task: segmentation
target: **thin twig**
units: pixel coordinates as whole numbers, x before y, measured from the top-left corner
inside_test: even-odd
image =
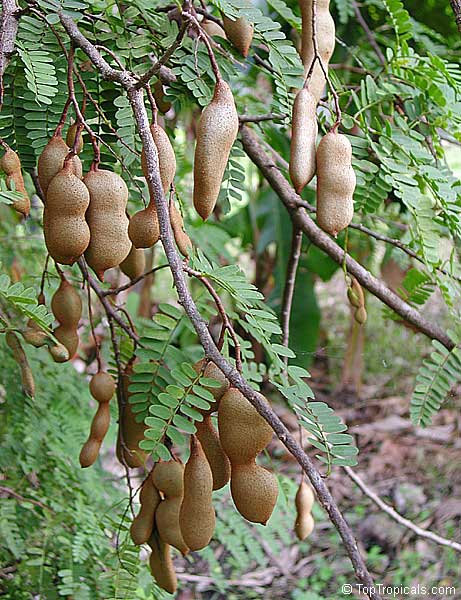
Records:
[[[126,290],[135,285],[139,282],[148,276],[162,269],[170,267],[167,263],[155,267],[139,276],[131,280],[127,283],[123,285],[116,288],[112,288],[107,290],[101,290],[101,296],[116,295],[121,292]]]
[[[287,266],[287,271],[282,303],[281,317],[282,337],[282,345],[288,347],[289,343],[290,321],[293,297],[294,293],[297,270],[301,253],[302,239],[302,232],[293,223],[290,254]],[[288,357],[284,357],[285,366],[288,366]]]
[[[370,498],[381,510],[387,514],[394,520],[419,536],[430,540],[440,545],[449,547],[461,553],[461,544],[445,538],[418,526],[398,513],[397,511],[390,506],[368,487],[365,483],[351,468],[346,466],[344,469],[348,476],[353,480],[366,496]]]
[[[4,486],[0,486],[0,493],[4,493],[9,496],[14,498],[20,502],[26,502],[38,506],[43,509],[47,510],[51,512],[55,512],[51,508],[39,501],[29,498],[23,496],[12,489]]]
[[[364,18],[361,12],[358,4],[356,0],[352,0],[352,5],[356,18],[358,22],[362,28],[371,46],[375,52],[382,66],[386,65],[386,60],[384,55],[379,46],[373,33]]]

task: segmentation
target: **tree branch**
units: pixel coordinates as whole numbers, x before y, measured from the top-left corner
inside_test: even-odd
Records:
[[[454,13],[457,26],[459,32],[461,33],[461,0],[450,0],[450,3]]]
[[[397,522],[413,532],[420,537],[428,539],[440,545],[449,547],[461,553],[461,544],[451,540],[442,537],[430,531],[421,528],[401,515],[379,497],[376,493],[372,491],[358,475],[349,467],[344,467],[345,471],[348,475],[362,491],[369,498],[384,512]]]
[[[18,17],[19,9],[15,0],[3,0],[2,5],[2,11],[0,17],[0,110],[3,104],[4,88],[3,79],[5,71],[13,54],[18,27]]]
[[[357,20],[360,25],[364,31],[369,43],[372,47],[376,54],[382,66],[386,65],[386,60],[384,55],[379,46],[373,33],[362,15],[358,4],[356,0],[352,0],[352,6]]]
[[[242,126],[241,131],[241,137],[245,152],[260,170],[270,185],[285,205],[294,223],[305,233],[312,243],[322,250],[336,262],[341,265],[345,262],[347,271],[357,279],[360,284],[393,310],[405,320],[412,324],[420,331],[432,339],[436,339],[449,349],[453,348],[454,344],[447,334],[436,324],[427,320],[415,309],[390,290],[384,283],[375,277],[349,255],[327,234],[317,226],[307,213],[305,209],[299,206],[300,197],[295,192],[275,164],[264,151],[256,135],[246,126]]]
[[[290,320],[297,270],[301,253],[302,239],[302,232],[293,223],[291,246],[290,254],[287,266],[287,271],[282,303],[281,317],[282,337],[282,344],[288,348],[289,342]],[[288,357],[284,357],[285,366],[288,364]]]

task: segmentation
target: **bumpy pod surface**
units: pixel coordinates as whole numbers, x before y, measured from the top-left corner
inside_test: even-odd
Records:
[[[268,445],[272,438],[273,430],[237,388],[230,388],[220,400],[218,412],[218,425],[221,444],[232,464],[245,464],[252,460]]]
[[[354,211],[353,198],[356,183],[356,179],[352,164],[352,150],[351,145],[347,137],[332,130],[324,136],[320,142],[317,151],[317,220],[319,227],[334,237],[349,225],[352,220]]]
[[[201,444],[211,468],[213,479],[213,490],[218,490],[225,486],[230,479],[231,469],[230,462],[221,445],[218,433],[213,424],[210,416],[206,416],[202,422],[196,422],[197,433],[196,434]]]
[[[144,209],[134,214],[129,221],[128,234],[133,246],[138,249],[149,248],[156,244],[160,238],[160,231],[158,217],[156,207],[154,202],[152,199],[148,206]]]
[[[218,409],[219,402],[223,395],[229,388],[230,385],[228,380],[220,369],[211,361],[207,363],[203,373],[203,378],[212,379],[219,383],[220,385],[216,387],[206,386],[202,386],[206,389],[213,395],[215,402],[213,402],[208,410],[198,409],[204,415],[208,415],[214,412]],[[193,365],[194,370],[198,373],[202,370],[205,363],[205,359],[202,359]]]
[[[198,125],[194,163],[194,188],[193,195],[194,205],[199,215],[205,220],[209,217],[215,206],[219,193],[224,173],[232,146],[236,138],[238,130],[238,116],[230,86],[224,80],[218,80],[216,84],[213,98],[209,105],[204,109]]]
[[[110,401],[115,392],[116,384],[111,374],[104,371],[100,371],[94,375],[90,381],[89,387],[91,395],[100,403],[106,403]]]
[[[249,521],[257,523],[266,524],[270,517],[277,501],[278,491],[278,485],[276,477],[269,471],[253,462],[245,464],[233,464],[231,478],[231,491],[234,502],[237,509],[242,516]]]
[[[22,194],[22,199],[14,200],[12,205],[15,210],[27,217],[30,211],[30,200],[25,187],[22,173],[21,164],[19,157],[12,149],[8,148],[0,160],[0,167],[7,175],[7,186],[12,190],[14,185],[14,190],[17,192]]]
[[[248,56],[249,51],[252,41],[254,32],[254,28],[246,19],[242,17],[233,20],[223,14],[223,25],[225,34],[232,44],[244,57]]]
[[[176,244],[179,250],[184,257],[188,258],[192,249],[192,244],[191,240],[186,232],[184,228],[184,224],[183,219],[181,214],[174,203],[173,201],[170,205],[170,220]]]
[[[85,219],[85,213],[89,205],[90,197],[87,188],[79,178],[75,176],[72,165],[68,162],[64,167],[52,180],[47,189],[47,200],[43,216],[45,242],[49,253],[56,262],[71,265],[82,255],[87,248],[90,241],[90,230]]]
[[[7,331],[5,338],[6,343],[12,352],[14,359],[20,368],[22,388],[24,393],[31,398],[35,397],[35,381],[25,353],[22,347],[19,337],[15,332]]]
[[[60,135],[51,138],[42,152],[38,160],[38,176],[41,187],[46,197],[47,195],[48,187],[53,178],[63,169],[65,156],[66,157],[69,151],[69,148]],[[82,164],[78,156],[74,156],[70,161],[73,173],[77,178],[81,179],[82,175]]]
[[[176,162],[174,150],[167,134],[162,127],[154,123],[150,126],[155,145],[158,153],[159,169],[164,195],[167,195],[175,176],[176,168]],[[141,157],[141,164],[144,175],[147,179],[147,163],[144,149],[143,147]]]
[[[59,286],[52,298],[51,305],[52,312],[60,324],[70,328],[76,329],[81,318],[82,312],[82,301],[80,296],[75,289],[66,279],[62,278]]]
[[[131,468],[143,467],[147,457],[146,452],[139,448],[139,442],[143,440],[146,427],[143,421],[137,422],[129,400],[130,394],[128,390],[129,383],[129,379],[132,373],[132,365],[129,365],[122,376],[122,381],[123,397],[125,401],[120,408],[119,423],[116,451],[118,459],[122,465],[126,465]]]
[[[120,176],[108,170],[96,169],[88,172],[84,178],[84,183],[88,188],[90,196],[90,203],[86,215],[91,234],[91,239],[85,254],[87,262],[98,276],[102,280],[107,269],[117,266],[129,255],[131,244],[128,234],[128,219],[125,212],[128,199],[128,190],[126,184]]]
[[[316,166],[316,142],[318,131],[316,112],[317,101],[313,95],[307,90],[303,88],[296,95],[293,107],[292,120],[292,134],[290,150],[290,158],[289,171],[291,180],[297,193],[301,193],[304,187],[311,181],[315,174]]]
[[[158,585],[170,594],[175,594],[177,587],[177,579],[173,564],[169,545],[163,542],[158,534],[155,530],[148,541],[148,543],[152,550],[149,562],[151,573]]]
[[[73,124],[69,126],[66,137],[66,143],[69,148],[72,148],[74,144],[78,126],[77,123],[73,123]],[[78,143],[76,147],[76,151],[79,155],[83,149],[83,144],[82,129],[79,133]]]
[[[163,493],[165,498],[158,506],[155,517],[157,530],[161,539],[166,543],[176,548],[184,555],[188,553],[188,548],[184,541],[179,524],[179,513],[183,498],[183,482],[184,468],[182,464],[174,460],[161,462],[156,465],[153,472],[153,481],[157,488]]]
[[[98,407],[97,411],[93,419],[90,430],[90,434],[87,441],[83,446],[79,458],[80,464],[82,468],[86,468],[92,465],[97,459],[102,442],[108,430],[110,423],[110,412],[109,403],[100,403]]]
[[[211,469],[200,443],[195,436],[191,436],[191,453],[184,470],[184,495],[180,510],[179,520],[181,531],[184,541],[190,550],[199,550],[208,545],[213,535],[215,527],[215,513],[212,502],[213,480]]]
[[[123,273],[132,280],[138,277],[143,274],[145,270],[146,262],[145,254],[143,249],[138,249],[132,244],[130,252],[125,260],[120,264],[120,268]]]
[[[149,474],[142,485],[139,498],[140,500],[140,510],[134,519],[130,528],[130,533],[132,540],[135,545],[140,545],[147,542],[151,536],[153,531],[155,519],[155,513],[160,503],[161,499],[159,493],[152,480],[152,474]]]
[[[318,51],[325,69],[328,69],[328,65],[334,50],[335,44],[335,26],[334,21],[329,11],[329,0],[317,0],[316,21],[316,35]],[[301,56],[306,76],[309,71],[314,55],[314,49],[312,35],[312,8],[313,0],[299,0],[302,19]],[[326,82],[323,72],[318,60],[317,60],[313,69],[311,78],[308,85],[308,88],[318,102],[322,95]]]
[[[295,523],[295,532],[299,540],[304,540],[312,532],[314,525],[314,521],[312,517],[311,512],[314,501],[314,495],[312,489],[303,479],[300,484],[295,497],[295,505],[297,513]]]
[[[223,28],[219,24],[207,19],[204,19],[201,24],[203,30],[210,36],[219,36],[226,40],[226,34]]]

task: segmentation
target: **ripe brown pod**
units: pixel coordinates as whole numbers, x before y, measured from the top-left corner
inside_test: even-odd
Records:
[[[100,371],[91,378],[89,386],[91,395],[100,403],[105,403],[109,402],[115,393],[116,385],[112,375],[104,371]]]
[[[73,148],[77,131],[78,125],[77,123],[73,123],[73,124],[69,126],[66,137],[66,143],[69,148]],[[78,142],[76,147],[76,151],[79,155],[83,149],[83,143],[82,130],[80,130],[79,135]]]
[[[156,511],[155,518],[157,531],[160,537],[165,543],[177,548],[184,556],[189,550],[183,539],[179,523],[179,513],[183,498],[183,480],[184,468],[182,464],[174,459],[166,462],[160,462],[154,467],[153,476],[154,485],[164,494],[164,499],[159,505]]]
[[[55,337],[67,350],[69,359],[73,358],[77,351],[79,343],[79,338],[78,334],[76,330],[71,328],[70,329],[63,325],[59,325],[53,332]],[[55,360],[55,362],[66,362],[63,360],[56,360],[57,357],[64,357],[64,354],[56,349],[56,346],[53,346],[54,350],[54,353],[50,351],[51,354]]]
[[[49,347],[49,352],[55,362],[60,363],[68,361],[70,358],[70,354],[67,348],[63,344],[59,343]]]
[[[159,493],[153,482],[151,472],[143,483],[141,489],[139,498],[140,500],[140,510],[134,519],[130,528],[131,539],[135,545],[140,545],[147,542],[151,536],[153,531],[155,518],[155,513],[161,500]]]
[[[156,104],[159,111],[164,114],[168,112],[171,108],[171,103],[165,99],[165,91],[162,82],[159,78],[155,83],[153,87],[153,93]]]
[[[185,233],[183,219],[181,214],[177,208],[174,202],[171,202],[170,207],[170,220],[176,244],[179,250],[184,257],[188,258],[192,249],[192,244],[191,240],[186,232]]]
[[[218,433],[213,424],[210,416],[206,416],[202,422],[196,422],[197,433],[197,437],[201,444],[211,468],[213,479],[213,490],[218,490],[225,486],[230,479],[231,469],[230,462],[221,445]]]
[[[271,441],[273,434],[273,430],[237,388],[230,387],[220,400],[218,412],[218,425],[221,444],[232,464],[244,464],[253,460]]]
[[[177,589],[177,579],[173,564],[171,557],[170,546],[162,541],[157,531],[154,530],[148,542],[148,544],[152,550],[149,562],[151,573],[158,585],[170,594],[174,594]]]
[[[59,322],[67,327],[76,329],[81,318],[82,312],[82,301],[80,296],[73,286],[64,278],[61,278],[60,284],[53,296],[51,302],[51,308],[54,315]]]
[[[204,19],[201,24],[202,29],[210,36],[219,36],[224,39],[228,38],[223,28],[217,23],[208,19]]]
[[[146,264],[145,254],[143,249],[139,249],[132,244],[130,252],[125,260],[120,264],[120,268],[123,273],[131,280],[135,279],[144,273]]]
[[[232,19],[224,15],[223,16],[223,27],[226,35],[233,45],[244,57],[248,57],[249,50],[253,39],[254,29],[252,25],[243,17]]]
[[[213,480],[211,469],[200,443],[194,435],[191,435],[191,452],[184,471],[184,497],[180,509],[179,522],[184,541],[191,551],[199,550],[208,545],[213,535],[215,527],[215,513],[212,502]]]
[[[234,502],[237,509],[242,516],[249,521],[265,525],[269,519],[276,504],[278,493],[278,483],[276,477],[269,471],[253,462],[245,464],[232,464],[231,487],[231,491]]]
[[[160,238],[160,231],[157,212],[155,203],[152,198],[150,202],[146,208],[134,214],[129,221],[128,234],[133,246],[138,249],[145,248],[149,248],[156,244]]]
[[[354,211],[353,200],[353,194],[355,189],[356,179],[352,164],[352,150],[351,145],[347,137],[333,130],[326,134],[320,142],[317,151],[317,224],[325,231],[335,237],[351,223]]]
[[[72,165],[69,160],[64,167],[52,180],[47,188],[47,201],[44,210],[44,228],[45,242],[49,253],[56,262],[71,265],[81,256],[88,246],[90,239],[90,231],[85,218],[85,213],[89,205],[90,197],[87,188],[79,178],[75,176]]]
[[[292,122],[292,135],[290,149],[290,158],[289,171],[291,180],[296,191],[299,194],[307,184],[311,181],[315,174],[316,166],[316,142],[318,131],[316,112],[317,101],[313,95],[307,90],[303,88],[297,94],[293,105]]]
[[[205,416],[215,412],[218,408],[219,402],[223,395],[229,388],[229,382],[222,371],[211,361],[208,361],[201,377],[206,378],[213,379],[222,385],[215,387],[202,386],[212,394],[215,400],[211,405],[209,410],[198,409]],[[192,366],[197,373],[201,372],[206,361],[205,359],[201,359]]]
[[[326,71],[335,46],[335,26],[334,21],[329,11],[329,0],[317,0],[316,7],[316,36],[318,49],[318,53]],[[312,31],[312,8],[313,0],[299,0],[302,20],[301,57],[304,66],[305,76],[308,74],[315,54],[314,49]],[[308,84],[308,88],[318,102],[322,95],[326,82],[324,74],[318,60],[317,60],[312,72],[311,78]]]
[[[150,127],[153,138],[157,149],[160,175],[164,194],[167,195],[175,176],[176,168],[176,160],[173,148],[167,134],[162,127],[155,123],[152,123]],[[144,175],[147,179],[147,165],[144,148],[143,147],[141,155],[141,164]]]
[[[202,114],[198,125],[194,163],[194,186],[193,195],[194,205],[199,215],[206,220],[213,211],[218,197],[224,173],[232,146],[237,136],[239,122],[234,100],[230,87],[224,80],[220,79],[216,84],[213,98]]]
[[[101,169],[92,169],[84,176],[84,183],[88,188],[90,196],[90,203],[86,213],[86,217],[91,234],[90,242],[85,253],[86,261],[96,273],[99,279],[103,280],[105,270],[117,266],[129,255],[131,244],[128,234],[128,219],[125,212],[128,199],[128,189],[123,179],[116,173]]]
[[[314,527],[314,521],[311,512],[314,501],[314,495],[311,487],[307,484],[303,478],[296,493],[295,502],[296,510],[297,512],[295,524],[295,532],[299,540],[303,540],[311,534]]]
[[[0,160],[0,169],[6,173],[7,177],[7,186],[11,189],[13,188],[12,183],[14,183],[14,190],[22,195],[22,199],[14,200],[12,205],[15,210],[27,217],[30,211],[30,200],[24,184],[20,159],[16,152],[9,148],[8,148]]]
[[[12,352],[14,359],[20,368],[22,388],[25,394],[32,399],[35,395],[35,383],[32,372],[25,353],[22,347],[19,337],[15,332],[7,331],[5,337],[6,343]]]
[[[61,136],[57,135],[52,137],[47,144],[41,154],[38,160],[38,176],[40,185],[45,196],[47,195],[48,187],[53,178],[63,169],[65,159],[69,152],[69,148]],[[78,156],[75,156],[69,161],[72,168],[72,172],[77,178],[81,179],[82,175],[82,164]]]
[[[110,413],[109,402],[100,403],[92,422],[88,439],[83,446],[79,458],[80,464],[82,468],[86,468],[92,465],[97,459],[102,442],[110,426]]]

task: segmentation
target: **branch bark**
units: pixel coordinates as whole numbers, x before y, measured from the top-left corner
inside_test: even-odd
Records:
[[[18,27],[18,17],[19,9],[15,0],[3,0],[2,5],[2,11],[0,17],[0,109],[3,104],[4,90],[3,79],[5,71],[13,54]]]
[[[300,198],[291,187],[274,162],[263,149],[256,135],[248,126],[241,126],[241,134],[244,150],[260,171],[286,207],[294,224],[298,226],[306,235],[312,243],[322,250],[336,262],[341,265],[345,262],[347,270],[350,274],[356,277],[360,284],[393,310],[405,320],[412,324],[420,331],[432,339],[436,339],[446,347],[451,350],[454,346],[453,342],[445,332],[436,324],[427,320],[415,309],[390,290],[384,283],[375,277],[349,255],[327,234],[316,225],[304,208],[299,206]]]

